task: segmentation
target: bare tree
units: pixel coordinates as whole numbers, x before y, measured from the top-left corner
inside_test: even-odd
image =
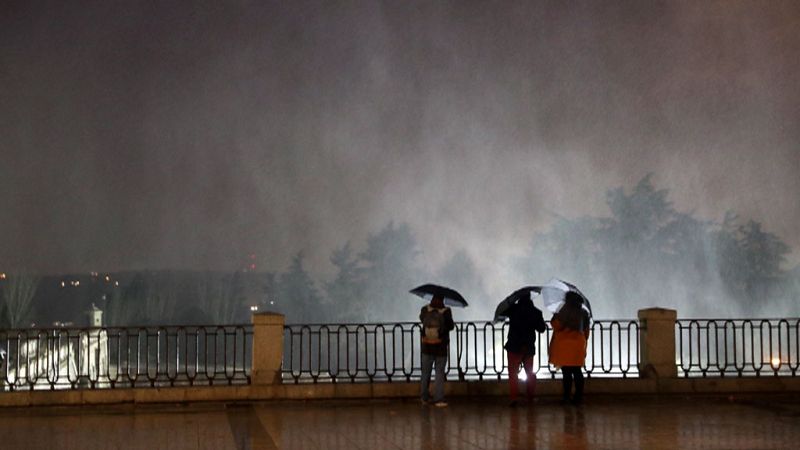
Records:
[[[28,325],[32,311],[32,301],[38,286],[39,278],[31,274],[19,273],[8,274],[2,285],[2,292],[3,306],[8,319],[8,323],[11,328],[17,328]]]
[[[198,281],[196,294],[199,306],[211,320],[218,324],[229,324],[234,323],[238,311],[244,307],[243,281],[239,272],[227,274],[221,274],[207,271]]]

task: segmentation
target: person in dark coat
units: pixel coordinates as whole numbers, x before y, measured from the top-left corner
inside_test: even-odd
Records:
[[[445,367],[447,363],[449,340],[449,332],[455,328],[451,310],[444,305],[443,296],[434,296],[430,303],[422,308],[419,316],[422,323],[421,362],[421,399],[424,404],[430,403],[431,399],[429,388],[431,373],[435,363],[435,374],[433,404],[438,407],[446,407],[447,403],[444,400]]]
[[[509,330],[508,339],[505,345],[509,368],[509,381],[511,406],[517,406],[518,386],[518,373],[520,364],[523,366],[527,377],[526,387],[527,401],[532,402],[535,391],[536,378],[532,368],[535,351],[536,333],[542,333],[547,329],[543,318],[542,311],[535,307],[529,295],[524,295],[510,307],[506,315],[509,319]]]

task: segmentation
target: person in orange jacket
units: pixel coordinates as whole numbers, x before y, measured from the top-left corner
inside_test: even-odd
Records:
[[[563,400],[566,402],[571,400],[573,404],[580,404],[583,399],[584,382],[582,370],[586,355],[586,349],[590,331],[590,319],[588,314],[582,307],[582,298],[574,292],[568,292],[565,299],[565,303],[559,311],[552,317],[551,322],[553,330],[549,351],[549,360],[551,364],[562,369]],[[575,386],[575,395],[570,398],[573,382]]]

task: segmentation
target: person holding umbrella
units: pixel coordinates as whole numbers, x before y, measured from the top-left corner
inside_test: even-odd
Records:
[[[565,293],[563,306],[552,316],[551,323],[554,332],[549,347],[550,363],[562,369],[563,402],[569,402],[573,381],[575,386],[575,392],[571,399],[572,403],[577,405],[582,402],[584,383],[582,368],[586,355],[586,349],[590,331],[590,315],[583,306],[584,301],[582,296],[577,292],[570,290]]]
[[[440,294],[435,294],[429,304],[422,308],[419,317],[422,324],[421,355],[421,399],[424,404],[429,404],[431,399],[429,388],[431,373],[435,363],[435,374],[433,404],[438,407],[446,407],[448,403],[444,402],[444,384],[449,342],[449,332],[455,328],[450,308],[446,307],[444,303],[444,296]]]
[[[520,364],[524,369],[527,377],[526,386],[527,402],[532,405],[536,384],[536,376],[532,369],[533,359],[535,352],[536,333],[542,333],[547,329],[543,318],[542,311],[535,307],[531,298],[531,290],[521,289],[515,297],[515,301],[504,311],[503,315],[509,318],[509,330],[508,339],[504,347],[506,349],[509,369],[510,406],[516,406],[518,402],[518,375]]]

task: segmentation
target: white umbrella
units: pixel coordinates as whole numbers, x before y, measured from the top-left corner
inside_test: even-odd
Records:
[[[541,293],[545,307],[549,310],[554,313],[558,312],[564,304],[567,292],[573,292],[579,295],[582,301],[582,306],[588,313],[591,318],[592,314],[591,306],[588,300],[580,291],[577,287],[572,284],[556,278],[552,278],[549,282],[542,286]]]

